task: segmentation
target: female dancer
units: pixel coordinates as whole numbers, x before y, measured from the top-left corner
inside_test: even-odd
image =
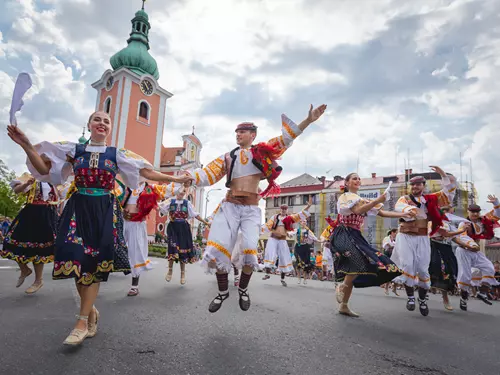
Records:
[[[453,252],[449,239],[466,232],[469,227],[465,227],[461,230],[457,231],[453,231],[450,225],[447,221],[443,221],[443,224],[437,232],[431,236],[431,259],[429,269],[431,283],[431,287],[441,290],[445,309],[449,311],[454,310],[449,300],[448,293],[452,293],[456,290],[457,281],[458,265],[457,260]],[[442,207],[441,211],[445,214],[450,212],[450,207]]]
[[[337,220],[338,224],[334,230],[331,241],[333,251],[339,253],[335,261],[336,280],[344,282],[337,287],[337,301],[340,305],[338,313],[354,317],[360,316],[349,309],[348,304],[353,287],[361,287],[378,286],[390,281],[401,274],[399,268],[386,256],[369,245],[361,233],[360,229],[363,224],[365,215],[376,215],[393,218],[410,217],[413,213],[404,213],[388,212],[381,209],[386,199],[386,194],[382,194],[379,198],[369,201],[360,197],[357,193],[361,185],[361,178],[355,173],[350,173],[345,179],[345,191],[339,198],[337,206],[339,214]]]
[[[172,183],[167,185],[149,184],[146,182],[142,182],[138,189],[131,189],[125,186],[121,181],[117,180],[118,185],[117,194],[121,205],[124,210],[124,236],[127,244],[132,276],[132,285],[127,295],[136,297],[139,293],[139,278],[142,271],[152,269],[151,263],[148,257],[148,249],[147,226],[146,220],[148,216],[153,209],[158,207],[158,202],[174,195],[176,191],[184,187],[180,184]]]
[[[32,144],[26,135],[15,125],[8,126],[8,134],[11,139],[22,147],[28,157],[28,168],[37,179],[50,181],[54,184],[63,184],[72,172],[75,174],[74,184],[76,188],[67,202],[59,222],[55,242],[54,279],[74,278],[80,298],[80,313],[74,328],[63,344],[77,345],[82,343],[85,338],[96,336],[99,313],[94,305],[99,289],[100,282],[107,281],[110,272],[130,272],[126,243],[123,236],[123,217],[118,201],[112,193],[115,183],[115,177],[118,172],[127,185],[133,188],[137,188],[142,178],[147,180],[186,182],[184,177],[176,178],[153,171],[153,167],[143,158],[129,151],[106,146],[106,140],[110,134],[112,125],[109,115],[104,112],[95,112],[89,117],[88,126],[91,135],[89,143],[83,145],[67,142]]]
[[[321,242],[307,226],[305,220],[301,220],[299,226],[296,231],[295,258],[296,256],[298,275],[297,274],[298,284],[300,284],[302,275],[304,279],[303,284],[306,285],[313,267],[310,260],[312,249],[311,245],[315,242]]]
[[[191,229],[188,219],[195,218],[207,226],[211,226],[209,222],[204,220],[195,210],[191,202],[184,198],[186,193],[185,189],[181,189],[172,200],[159,205],[161,212],[169,216],[170,220],[167,227],[168,247],[168,251],[167,258],[169,262],[168,267],[168,271],[165,278],[167,282],[171,282],[173,270],[173,262],[180,263],[181,273],[180,284],[183,285],[186,283],[185,274],[185,267],[186,263],[195,263],[196,257],[193,248],[193,243]]]
[[[322,233],[320,239],[323,243],[323,269],[324,275],[327,275],[327,277],[324,277],[323,280],[330,280],[330,272],[334,273],[333,272],[334,268],[334,260],[332,252],[330,248],[331,246],[330,242],[333,231],[336,225],[336,221],[332,220],[329,216],[324,219],[327,221],[328,225]]]
[[[28,294],[36,293],[43,285],[43,272],[44,264],[54,262],[54,246],[57,215],[58,194],[52,185],[44,182],[37,181],[26,172],[17,180],[13,180],[10,184],[16,194],[24,194],[28,197],[26,203],[10,226],[3,242],[3,250],[0,250],[0,256],[17,262],[21,270],[21,274],[15,287],[20,287],[32,272],[27,264],[32,262],[35,272],[35,282],[24,292]]]

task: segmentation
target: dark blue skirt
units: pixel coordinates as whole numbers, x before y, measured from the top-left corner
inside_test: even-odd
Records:
[[[121,207],[113,195],[92,196],[74,193],[68,201],[60,219],[57,233],[53,275],[53,279],[75,278],[79,284],[88,285],[98,282],[107,281],[110,272],[119,272],[130,273],[130,267],[127,248],[123,233],[123,217]]]
[[[26,204],[20,211],[10,226],[3,242],[3,250],[0,250],[0,256],[4,258],[11,259],[19,263],[24,263],[44,264],[54,261],[55,235],[57,218],[56,207],[52,205]]]
[[[336,281],[342,282],[346,275],[358,275],[353,283],[356,288],[375,286],[379,286],[388,282],[401,275],[401,270],[385,255],[371,246],[362,235],[360,231],[343,225],[340,225],[335,228],[331,241],[332,252],[334,255],[334,266]]]
[[[179,220],[177,221],[170,221],[167,227],[167,240],[168,248],[167,259],[177,262],[188,263],[192,263],[196,262],[196,255],[193,249],[192,232],[189,223],[185,220]]]
[[[311,255],[312,249],[310,244],[301,244],[303,245],[296,244],[295,247],[295,255],[297,263],[297,268],[302,269],[306,272],[310,272],[314,267],[314,266],[311,262]]]
[[[456,289],[457,282],[458,266],[457,260],[453,252],[451,244],[442,243],[431,240],[431,261],[429,266],[429,270],[431,281],[431,287],[437,288],[445,291],[452,292]]]

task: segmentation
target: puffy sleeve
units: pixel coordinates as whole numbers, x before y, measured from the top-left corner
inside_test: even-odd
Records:
[[[160,212],[164,215],[168,216],[169,214],[169,207],[171,203],[171,199],[167,199],[169,200],[164,200],[164,201],[158,204],[158,208]]]
[[[275,222],[276,215],[273,215],[266,223],[261,226],[261,233],[266,233],[272,230],[273,226],[274,226]]]
[[[308,231],[309,233],[308,234],[309,238],[313,240],[313,241],[320,242],[320,241],[310,229]]]
[[[347,216],[353,214],[351,210],[356,204],[362,200],[363,199],[356,194],[347,192],[341,195],[338,200],[337,205],[338,212],[342,215]]]
[[[390,240],[390,236],[388,236],[384,238],[382,244],[382,248],[386,250],[393,247]]]
[[[468,236],[466,231],[454,237],[453,238],[452,240],[460,246],[463,244],[473,247],[478,248],[479,246],[472,238]],[[458,230],[464,230],[465,228],[466,223],[462,221],[459,225]]]
[[[152,187],[155,192],[159,197],[160,202],[161,201],[173,197],[184,188],[183,184],[179,183],[177,183],[171,182],[173,183],[163,184],[153,184]]]
[[[50,183],[53,185],[63,185],[73,173],[73,169],[70,160],[74,157],[76,144],[72,142],[48,142],[44,141],[34,146],[35,149],[44,160],[50,161],[51,167],[48,175],[41,175],[36,169],[28,158],[27,161],[27,167],[30,172],[37,180]]]
[[[117,162],[120,175],[124,182],[129,188],[133,189],[138,189],[141,182],[146,181],[140,174],[140,169],[148,169],[153,170],[153,166],[145,159],[141,156],[129,150],[123,149],[119,149],[117,152]]]
[[[489,212],[485,215],[486,218],[494,222],[499,222],[500,220],[500,202],[498,197],[494,203],[494,209]]]
[[[432,194],[438,197],[438,205],[442,207],[442,206],[446,206],[450,205],[454,198],[454,197],[456,190],[456,184],[455,182],[451,182],[450,178],[447,176],[442,178],[442,181],[443,189],[437,192]]]
[[[296,214],[292,214],[287,216],[284,220],[284,221],[288,219],[289,220],[293,221],[293,223],[296,223],[302,220],[306,220],[311,216],[309,212],[305,210],[302,210],[302,211]]]
[[[225,161],[225,157],[226,156],[222,155],[217,158],[209,163],[206,167],[202,168],[198,168],[187,171],[191,176],[194,180],[193,184],[200,187],[213,185],[222,179],[226,173]]]
[[[188,202],[188,214],[189,218],[194,218],[200,215],[195,209],[193,205],[189,200]]]
[[[398,212],[401,212],[406,213],[414,209],[416,209],[416,206],[410,205],[410,204],[406,196],[401,196],[398,200],[395,206],[394,210]]]
[[[298,137],[302,132],[299,128],[297,124],[290,119],[283,113],[281,117],[282,124],[281,135],[277,137],[271,139],[266,143],[272,147],[277,151],[278,157],[282,155],[292,144],[294,139]]]

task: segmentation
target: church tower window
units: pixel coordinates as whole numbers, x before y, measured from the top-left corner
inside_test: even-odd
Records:
[[[138,120],[146,121],[149,125],[150,115],[150,108],[149,104],[145,101],[144,100],[139,103],[138,114]]]
[[[111,97],[108,97],[105,102],[104,105],[104,111],[109,114],[110,114],[111,106],[111,101],[112,101]]]

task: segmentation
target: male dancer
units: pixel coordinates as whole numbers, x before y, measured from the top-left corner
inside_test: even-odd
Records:
[[[410,180],[411,194],[400,197],[395,207],[395,211],[413,213],[414,217],[410,219],[400,219],[399,232],[396,237],[396,242],[393,254],[391,258],[404,273],[393,281],[405,285],[408,298],[406,306],[409,311],[415,311],[414,286],[419,286],[419,311],[424,317],[429,314],[426,297],[430,286],[430,279],[429,268],[431,251],[428,230],[428,222],[432,223],[431,236],[442,226],[443,216],[439,209],[440,206],[448,206],[453,199],[456,188],[454,176],[449,176],[439,167],[431,166],[432,170],[440,174],[442,178],[443,190],[432,194],[424,194],[426,183],[425,177],[417,176]]]
[[[265,249],[265,256],[264,263],[266,270],[266,274],[263,278],[264,281],[270,278],[271,270],[275,268],[276,261],[278,258],[278,265],[281,275],[281,282],[282,286],[286,287],[285,274],[293,271],[293,266],[289,247],[287,241],[287,237],[288,233],[294,231],[293,224],[306,219],[310,216],[308,210],[312,204],[312,200],[310,199],[305,209],[298,214],[294,214],[288,215],[288,206],[283,204],[280,208],[281,212],[271,217],[262,229],[272,232],[268,240]]]
[[[247,122],[239,124],[235,130],[238,147],[209,163],[205,168],[192,170],[188,172],[197,186],[213,185],[227,175],[226,186],[228,190],[225,200],[213,220],[204,256],[201,263],[208,271],[216,269],[219,292],[209,306],[209,311],[213,313],[219,310],[224,300],[229,297],[228,282],[228,274],[232,268],[231,261],[231,252],[234,248],[239,228],[242,233],[242,246],[243,252],[241,262],[243,266],[242,273],[239,283],[239,307],[246,312],[250,307],[250,299],[247,288],[254,268],[258,266],[257,257],[257,246],[260,230],[261,212],[258,206],[259,197],[258,186],[261,179],[268,179],[269,185],[260,196],[265,197],[279,192],[279,186],[275,181],[283,169],[277,165],[276,161],[292,144],[293,140],[303,132],[310,124],[319,119],[326,109],[326,104],[314,109],[311,104],[307,118],[298,125],[282,114],[282,135],[265,142],[252,146],[257,134],[257,125]]]
[[[481,275],[479,290],[477,297],[487,304],[492,305],[487,296],[491,286],[496,286],[498,283],[495,278],[495,270],[492,262],[480,251],[479,242],[481,239],[488,240],[493,238],[494,234],[493,227],[500,219],[500,201],[493,195],[488,195],[488,202],[494,205],[494,209],[483,216],[480,214],[481,210],[480,206],[473,204],[468,207],[468,218],[471,223],[460,222],[459,230],[463,229],[467,231],[467,236],[463,235],[454,240],[458,245],[455,253],[458,264],[458,273],[457,280],[461,293],[460,307],[463,311],[467,311],[467,303],[470,289],[472,285],[472,267],[480,269]]]

